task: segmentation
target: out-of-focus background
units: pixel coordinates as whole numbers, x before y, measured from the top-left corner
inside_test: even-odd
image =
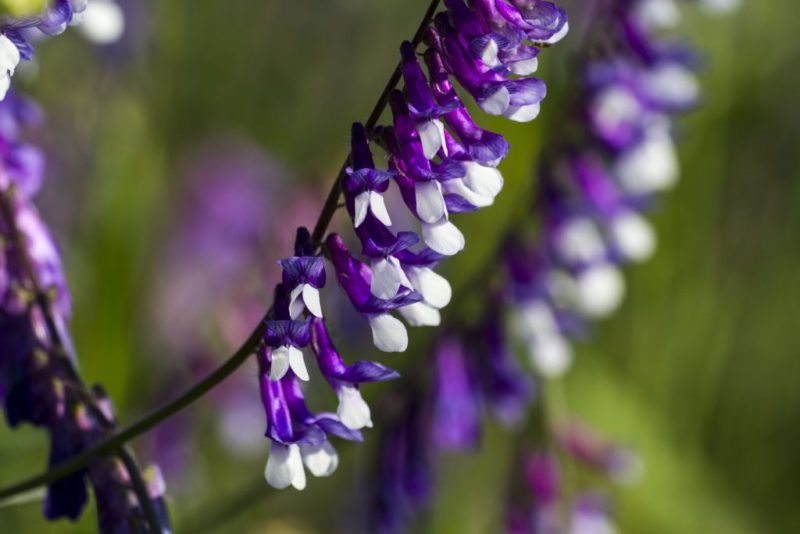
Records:
[[[36,64],[20,71],[15,83],[42,103],[47,124],[32,135],[48,152],[47,184],[38,204],[61,243],[75,303],[73,330],[85,378],[106,385],[124,423],[172,397],[216,365],[257,321],[278,272],[274,261],[289,254],[295,226],[314,222],[325,192],[347,150],[349,123],[366,117],[395,64],[399,42],[413,33],[427,0],[157,1],[118,0],[126,14],[126,33],[116,45],[92,46],[76,30],[38,47]],[[647,465],[640,484],[613,493],[621,532],[787,533],[800,531],[800,386],[800,92],[800,49],[796,37],[796,0],[746,1],[734,16],[710,17],[696,8],[686,7],[680,33],[703,52],[703,105],[680,121],[681,182],[654,213],[660,247],[652,261],[628,271],[628,295],[621,313],[603,323],[579,349],[575,368],[565,381],[564,396],[571,412],[639,452]],[[367,432],[367,444],[346,448],[336,477],[313,480],[305,492],[269,492],[262,475],[267,447],[253,368],[245,366],[229,383],[165,426],[133,443],[142,459],[158,459],[166,474],[176,532],[308,533],[333,531],[365,489],[354,482],[370,465],[376,431]],[[437,502],[415,528],[418,532],[489,533],[499,516],[513,437],[493,424],[486,429],[480,453],[447,457],[439,474]],[[507,187],[494,207],[457,221],[467,235],[468,249],[444,267],[458,292],[486,259],[494,239],[510,224],[532,186],[536,158],[563,111],[545,102],[540,120],[524,125],[482,118],[483,123],[507,134],[515,148],[503,166]],[[42,469],[47,455],[44,436],[29,427],[13,433],[0,428],[0,485]],[[79,523],[44,524],[38,502],[0,509],[1,532],[91,532],[96,521],[90,508]],[[568,79],[577,33],[542,56],[542,76],[556,95]],[[381,359],[389,365],[428,365],[427,332],[417,332],[409,353]],[[573,27],[581,27],[582,2],[570,2]]]

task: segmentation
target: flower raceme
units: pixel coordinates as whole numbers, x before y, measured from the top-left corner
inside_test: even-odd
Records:
[[[68,326],[71,313],[70,295],[67,287],[59,250],[32,202],[42,181],[44,158],[37,148],[18,142],[22,128],[36,123],[41,117],[34,105],[11,93],[0,105],[0,200],[3,209],[0,224],[0,397],[8,424],[13,428],[26,423],[46,430],[50,439],[49,467],[53,467],[88,449],[106,437],[114,419],[109,400],[101,388],[86,389],[76,371],[77,357],[70,341]],[[155,509],[162,527],[170,528],[163,499],[164,486],[157,469],[151,470],[151,483],[147,495],[136,495],[130,490],[133,474],[119,457],[98,457],[85,467],[50,484],[46,490],[43,512],[47,519],[78,519],[88,501],[87,482],[91,484],[97,502],[99,530],[104,533],[119,532],[123,526],[133,532],[146,532],[143,497]]]
[[[472,212],[491,205],[504,186],[498,166],[510,148],[503,136],[479,127],[456,92],[456,83],[466,91],[484,112],[523,123],[535,119],[546,93],[544,82],[534,77],[541,49],[560,40],[569,31],[565,12],[551,2],[535,0],[445,0],[445,8],[424,31],[425,50],[418,56],[415,43],[403,42],[400,48],[400,70],[405,89],[388,93],[392,124],[370,129],[356,122],[351,130],[351,158],[339,185],[360,246],[361,260],[349,250],[340,234],[327,235],[323,247],[341,289],[371,329],[373,345],[382,352],[404,352],[408,345],[408,330],[395,311],[410,326],[439,326],[442,309],[450,302],[452,290],[447,280],[434,271],[439,262],[465,249],[465,238],[450,218],[454,214]],[[267,414],[267,437],[273,442],[266,470],[267,482],[278,488],[306,486],[305,468],[317,477],[331,474],[338,463],[329,435],[351,440],[362,440],[360,429],[372,426],[371,413],[360,392],[361,384],[397,378],[397,373],[375,362],[360,361],[348,366],[332,344],[319,294],[326,282],[325,261],[316,255],[308,230],[298,230],[295,255],[280,262],[284,276],[275,293],[273,313],[265,325],[264,345],[259,355],[262,398]],[[314,353],[319,369],[340,402],[336,413],[313,415],[306,406],[300,385],[311,378],[302,352],[308,348]],[[418,223],[418,231],[396,230],[384,195],[394,183],[409,211]],[[387,169],[377,168],[372,151],[376,145],[386,153]],[[446,369],[458,364],[460,359],[443,357],[440,363]]]

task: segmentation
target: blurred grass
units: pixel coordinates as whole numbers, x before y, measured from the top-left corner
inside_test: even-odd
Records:
[[[746,3],[734,18],[710,18],[688,9],[685,32],[706,54],[705,105],[681,122],[682,181],[655,216],[661,246],[653,261],[628,273],[629,293],[623,312],[598,328],[591,342],[581,347],[575,372],[565,383],[570,410],[639,450],[648,464],[642,484],[617,494],[622,532],[670,532],[779,533],[800,531],[795,485],[800,473],[799,443],[800,313],[800,158],[797,151],[800,50],[795,39],[797,5],[791,0]],[[73,34],[40,46],[41,76],[32,86],[51,118],[42,139],[54,154],[42,207],[62,241],[75,300],[74,331],[86,377],[108,385],[124,421],[152,406],[150,368],[159,355],[148,341],[146,291],[157,262],[156,252],[179,188],[176,169],[184,149],[218,129],[237,131],[256,139],[307,181],[328,182],[346,150],[349,122],[365,117],[396,60],[398,43],[412,32],[425,2],[348,0],[325,2],[171,2],[149,2],[153,12],[150,36],[142,58],[124,61],[93,52]],[[367,469],[374,431],[365,444],[345,451],[337,478],[313,481],[306,493],[271,494],[261,483],[262,464],[232,460],[210,439],[197,443],[205,482],[174,498],[173,509],[179,533],[227,497],[248,491],[217,532],[330,532],[363,470]],[[465,292],[529,197],[536,149],[558,124],[557,85],[553,84],[541,118],[534,126],[481,121],[508,134],[514,149],[503,167],[507,187],[493,208],[456,221],[468,236],[468,251],[445,267],[458,292]],[[420,532],[489,533],[500,512],[502,479],[510,460],[510,437],[491,426],[479,456],[447,458],[441,474],[442,498],[419,526]],[[43,466],[44,444],[37,432],[0,430],[0,483],[7,483]],[[36,504],[0,509],[0,531],[41,533],[45,528]],[[567,52],[556,47],[542,58],[545,80],[563,80]],[[46,532],[90,532],[94,526],[93,511],[89,509],[79,525],[46,525]],[[416,348],[401,358],[416,366],[425,361],[424,333],[419,333]]]

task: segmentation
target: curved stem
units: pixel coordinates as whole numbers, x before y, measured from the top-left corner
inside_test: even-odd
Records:
[[[224,380],[245,363],[256,349],[264,334],[264,320],[268,319],[272,312],[271,307],[242,346],[219,367],[176,399],[126,427],[113,433],[105,440],[44,472],[12,485],[0,489],[0,500],[49,484],[72,473],[85,466],[91,459],[117,451],[126,442],[144,433],[195,402]],[[319,252],[321,244],[339,204],[341,193],[341,182],[350,159],[349,154],[340,170],[324,204],[312,234],[315,252]],[[372,132],[388,103],[389,95],[399,82],[401,77],[401,64],[398,63],[364,126],[368,134]],[[429,24],[439,5],[440,0],[432,0],[411,42],[415,47],[419,45]]]

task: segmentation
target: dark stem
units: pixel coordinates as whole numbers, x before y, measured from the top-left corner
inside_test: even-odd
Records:
[[[0,489],[0,501],[63,478],[83,467],[92,459],[119,450],[123,444],[144,433],[198,400],[238,369],[255,351],[263,336],[264,330],[264,321],[262,320],[241,347],[219,367],[176,399],[126,427],[113,433],[103,441],[44,472],[16,484]],[[329,193],[312,233],[312,239],[317,253],[338,206],[341,193],[341,181],[350,159],[348,155]],[[368,134],[373,131],[388,102],[389,95],[399,82],[401,75],[401,67],[399,62],[365,124]],[[415,47],[419,45],[429,24],[438,7],[440,0],[432,0],[411,42]],[[264,320],[268,319],[272,312],[271,308],[265,313]]]
[[[87,390],[66,350],[52,312],[50,299],[39,283],[37,273],[27,252],[26,244],[17,226],[13,196],[16,193],[12,185],[0,192],[0,211],[9,235],[12,247],[21,264],[24,279],[31,286],[27,289],[34,294],[36,306],[40,309],[52,344],[59,357],[63,358],[72,380],[72,385],[79,393],[83,402],[99,419],[105,432],[113,431],[114,423],[107,420],[97,405],[94,396]],[[139,468],[130,453],[122,447],[115,452],[123,462],[133,483],[133,488],[151,531],[155,534],[161,534],[163,530],[151,502]]]
[[[336,179],[329,192],[321,213],[312,233],[312,241],[316,253],[319,251],[323,239],[333,217],[339,206],[339,201],[341,194],[341,183],[346,173],[346,169],[350,164],[350,154],[348,154],[340,169]],[[365,124],[365,128],[368,138],[371,136],[388,103],[389,96],[400,80],[402,63],[398,62]],[[432,0],[412,40],[412,44],[415,48],[420,44],[429,25],[438,7],[440,0]]]

